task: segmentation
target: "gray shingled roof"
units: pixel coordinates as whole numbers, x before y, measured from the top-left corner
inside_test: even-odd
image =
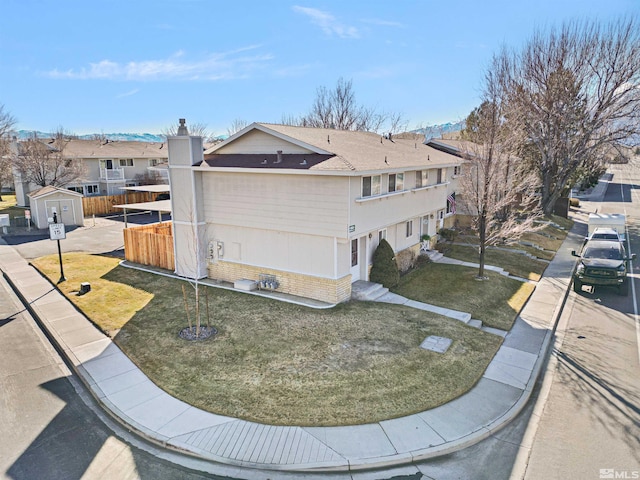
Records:
[[[108,159],[131,158],[147,158],[168,159],[168,149],[166,143],[152,142],[122,141],[108,141],[72,139],[65,144],[64,151],[64,156],[68,158],[89,158]],[[43,143],[48,145],[48,140],[42,140]]]
[[[303,169],[314,171],[382,171],[423,168],[437,166],[445,167],[460,164],[460,158],[413,140],[403,139],[387,139],[376,133],[318,128],[299,127],[275,124],[255,123],[246,128],[244,134],[254,128],[303,145],[315,151],[317,155],[325,154],[326,160],[315,162],[309,162],[303,166],[300,161],[293,161],[290,168]],[[231,137],[230,139],[206,151],[207,162],[210,166],[230,166],[230,155],[220,154],[220,165],[216,161],[216,151],[240,137]],[[242,155],[236,155],[236,167],[255,167],[254,160],[260,155],[246,155],[247,164],[242,163]],[[284,168],[280,165],[268,162],[264,168]],[[273,156],[276,152],[264,151],[263,156]],[[326,155],[328,151],[331,155]]]

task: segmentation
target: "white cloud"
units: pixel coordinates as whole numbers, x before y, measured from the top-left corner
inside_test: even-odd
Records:
[[[127,92],[120,94],[116,95],[115,99],[116,98],[122,98],[131,96],[136,94],[141,90],[137,89],[134,89]]]
[[[246,55],[245,52],[257,49],[261,46],[254,45],[227,52],[211,54],[204,58],[193,60],[187,59],[184,51],[179,51],[165,59],[154,60],[132,61],[125,63],[115,62],[107,59],[94,63],[90,63],[88,67],[83,67],[63,71],[55,69],[45,73],[48,77],[59,79],[82,79],[126,80],[143,81],[166,80],[196,80],[201,79],[214,80],[246,77],[252,71],[263,67],[273,56],[269,54]]]
[[[298,6],[292,6],[293,10],[310,18],[312,22],[320,27],[324,33],[330,36],[335,35],[341,38],[359,38],[360,34],[357,28],[353,26],[345,25],[339,22],[334,16],[327,12],[313,8]]]
[[[380,19],[374,18],[369,18],[360,20],[364,23],[381,26],[383,26],[401,28],[405,28],[405,25],[399,22]]]

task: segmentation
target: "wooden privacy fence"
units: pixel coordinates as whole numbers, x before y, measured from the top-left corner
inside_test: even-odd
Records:
[[[124,241],[125,259],[132,262],[161,268],[173,271],[175,267],[173,244],[172,225],[169,221],[155,224],[140,226],[124,229]]]
[[[125,194],[116,195],[102,196],[84,197],[82,198],[83,204],[84,216],[101,215],[115,213],[123,213],[123,209],[117,209],[112,206],[117,205],[121,205],[127,203],[139,203],[153,201],[154,197],[152,193],[146,192],[129,192],[125,201]]]

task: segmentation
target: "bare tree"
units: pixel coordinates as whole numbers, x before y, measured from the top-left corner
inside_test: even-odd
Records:
[[[375,132],[379,131],[385,126],[392,132],[404,125],[402,115],[395,113],[381,112],[373,108],[357,104],[354,88],[351,80],[347,81],[340,77],[337,82],[335,87],[331,90],[324,86],[319,87],[316,91],[316,96],[309,112],[301,117],[283,117],[283,123],[299,126],[345,130],[370,131]]]
[[[18,155],[13,160],[13,164],[20,176],[22,181],[43,187],[51,185],[61,187],[77,182],[84,178],[86,170],[82,160],[65,155],[65,148],[72,138],[60,127],[51,139],[47,140],[38,139],[35,134],[30,138],[20,144]]]
[[[199,136],[203,137],[205,142],[214,141],[214,136],[208,129],[207,124],[198,122],[189,125],[189,130],[191,135]],[[171,125],[171,126],[162,130],[162,134],[166,137],[171,136],[176,136],[178,133],[178,127],[175,125]]]
[[[541,179],[541,204],[545,213],[551,213],[557,200],[568,189],[577,169],[596,165],[605,152],[620,143],[637,143],[640,133],[640,31],[636,17],[605,24],[597,22],[571,22],[546,32],[538,31],[517,54],[505,50],[494,57],[487,80],[496,83],[495,87],[504,90],[506,97],[506,116],[512,135],[510,141],[519,144],[519,155],[527,160]]]
[[[479,245],[479,265],[478,278],[485,278],[485,252],[487,246],[510,243],[526,232],[535,230],[534,221],[540,217],[539,200],[535,195],[537,178],[525,164],[514,157],[509,141],[502,108],[502,99],[497,90],[489,90],[484,93],[485,101],[469,115],[464,133],[464,140],[461,144],[465,159],[464,170],[460,184],[462,191],[461,199],[457,200],[473,218],[472,226],[478,235]]]
[[[228,127],[227,132],[228,136],[231,136],[243,129],[248,125],[248,122],[242,119],[238,118],[237,118],[232,121],[232,122],[230,126]]]
[[[10,144],[12,140],[13,128],[17,121],[9,112],[5,110],[4,105],[0,103],[0,202],[2,198],[1,194],[3,186],[11,183],[13,176]]]

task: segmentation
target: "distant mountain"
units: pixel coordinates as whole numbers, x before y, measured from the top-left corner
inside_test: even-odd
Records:
[[[423,127],[412,131],[412,133],[417,133],[425,135],[426,139],[433,138],[438,138],[442,137],[442,135],[455,132],[459,132],[465,128],[465,121],[459,121],[461,122],[451,123],[451,122],[443,124]]]
[[[105,138],[111,141],[127,141],[150,142],[162,142],[166,141],[165,135],[146,133],[114,133],[104,134],[95,134],[77,135],[76,137],[80,139],[87,140],[98,138]],[[20,130],[16,133],[19,139],[27,139],[33,136],[34,132],[38,138],[51,138],[53,134],[39,131]]]
[[[89,134],[75,136],[80,139],[87,140],[97,138],[105,138],[111,141],[127,141],[150,142],[162,142],[166,141],[166,137],[160,134],[144,133],[113,133],[105,134],[101,133],[99,134]],[[454,123],[447,123],[436,125],[428,126],[413,130],[409,133],[417,133],[423,135],[427,138],[440,138],[442,135],[462,130],[465,126],[465,122],[462,121]],[[30,137],[35,133],[39,138],[51,138],[53,134],[39,131],[19,130],[17,133],[19,139],[26,139]],[[223,135],[216,137],[219,140],[223,140],[228,136]]]

